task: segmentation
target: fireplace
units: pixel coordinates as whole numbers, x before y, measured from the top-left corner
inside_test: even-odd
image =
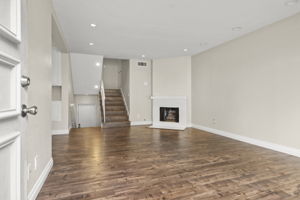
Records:
[[[153,120],[151,128],[170,129],[179,130],[183,130],[186,128],[187,120],[187,97],[185,96],[155,96],[151,97],[153,103],[152,106],[153,111],[152,112],[152,118]]]
[[[173,107],[160,107],[160,121],[165,122],[173,122],[178,123],[179,121],[179,108]]]

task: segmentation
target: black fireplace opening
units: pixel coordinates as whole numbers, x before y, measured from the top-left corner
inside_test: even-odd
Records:
[[[177,122],[178,124],[179,120],[179,108],[171,107],[160,107],[160,121],[167,122]]]

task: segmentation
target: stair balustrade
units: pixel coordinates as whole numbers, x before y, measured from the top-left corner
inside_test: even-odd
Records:
[[[104,84],[102,80],[101,82],[100,90],[101,96],[102,111],[103,124],[104,123],[106,122],[105,115],[106,117],[105,112],[105,93]]]

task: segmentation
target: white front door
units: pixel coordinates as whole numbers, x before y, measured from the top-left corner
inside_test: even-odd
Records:
[[[90,104],[78,104],[78,120],[81,128],[88,127],[95,127],[97,126],[96,105]]]
[[[23,138],[23,128],[27,121],[21,118],[21,92],[22,90],[20,81],[21,77],[22,58],[21,53],[23,47],[21,40],[21,0],[1,0],[0,3],[0,200],[20,200],[25,195],[24,170],[22,170],[24,165],[24,155],[26,154],[21,151],[21,145]]]

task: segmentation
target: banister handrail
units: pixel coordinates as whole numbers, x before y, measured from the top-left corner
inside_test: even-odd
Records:
[[[103,115],[103,120],[104,124],[106,120],[105,119],[105,92],[103,80],[102,79],[100,88],[101,96],[102,110],[103,114],[102,117]]]

